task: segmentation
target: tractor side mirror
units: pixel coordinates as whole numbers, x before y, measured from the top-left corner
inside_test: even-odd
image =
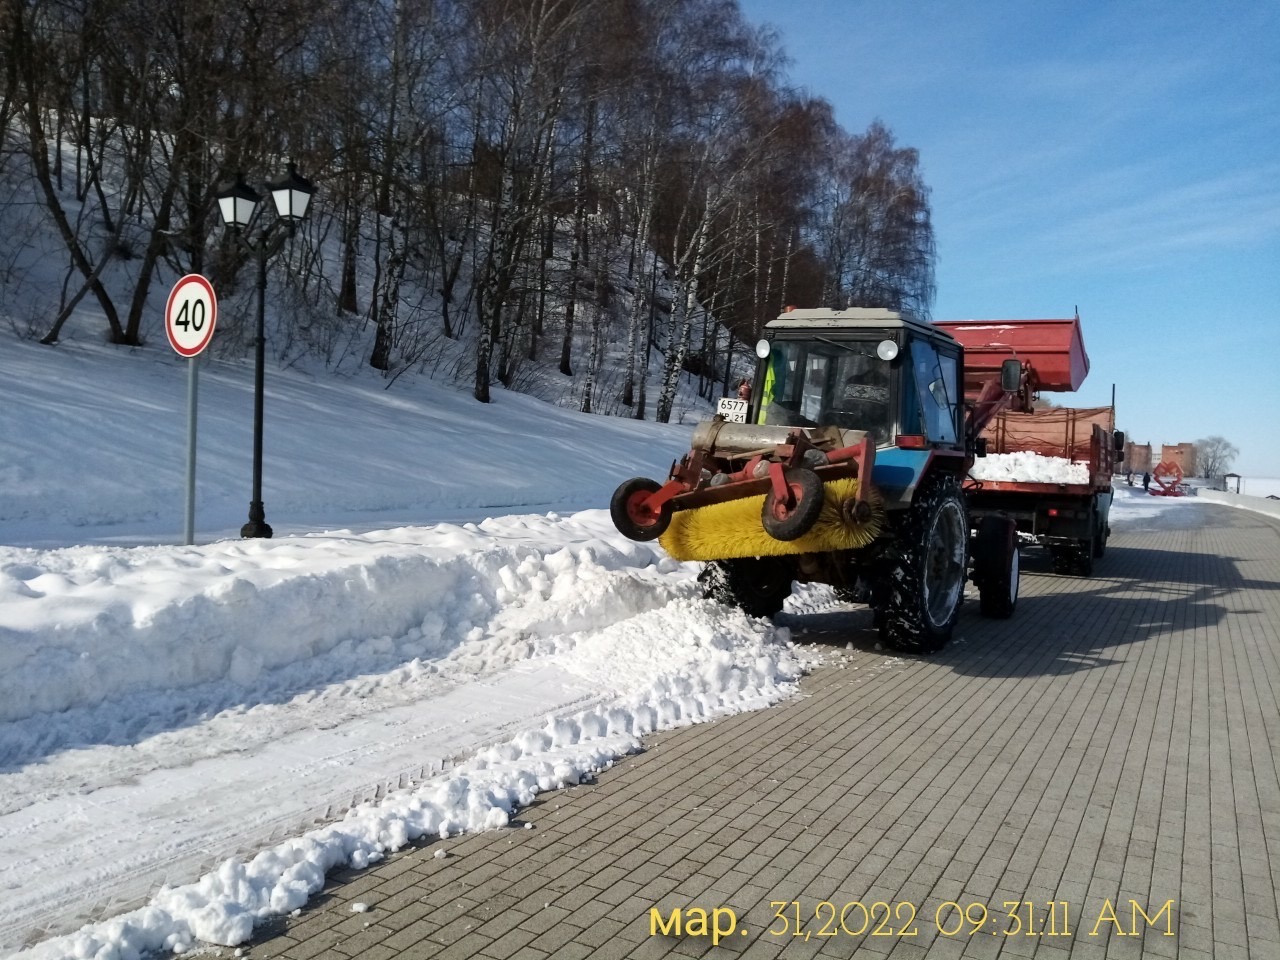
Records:
[[[1022,366],[1019,360],[1011,358],[1002,362],[1000,370],[1000,382],[1002,390],[1006,392],[1016,392],[1021,388],[1022,374]]]
[[[988,438],[984,437],[977,437],[974,443],[975,447],[975,456],[978,458],[985,458],[988,454]]]
[[[1124,450],[1125,442],[1125,435],[1123,431],[1114,431],[1113,436],[1113,444],[1114,448],[1117,452],[1121,452]]]

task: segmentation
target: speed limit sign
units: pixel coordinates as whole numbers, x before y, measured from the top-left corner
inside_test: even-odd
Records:
[[[189,358],[197,356],[206,348],[214,332],[217,314],[217,302],[212,286],[206,278],[198,274],[191,274],[183,277],[175,284],[168,298],[165,317],[165,325],[169,343],[179,355]]]

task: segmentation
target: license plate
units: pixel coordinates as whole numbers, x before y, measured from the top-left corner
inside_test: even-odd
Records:
[[[748,408],[748,402],[740,399],[730,398],[722,398],[718,400],[717,412],[726,422],[741,423],[746,423]]]

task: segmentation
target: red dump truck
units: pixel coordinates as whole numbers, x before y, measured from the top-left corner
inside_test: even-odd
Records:
[[[1002,411],[987,424],[978,438],[979,455],[963,485],[972,525],[989,516],[1013,519],[1023,540],[1032,540],[1049,549],[1056,572],[1091,576],[1095,559],[1103,557],[1108,536],[1113,472],[1123,449],[1123,435],[1115,431],[1113,407],[1072,408],[1054,406],[1027,412]],[[1031,366],[1031,387],[1038,393],[1076,391],[1090,369],[1078,317],[1066,319],[1003,321],[936,321],[965,348],[965,398],[972,403],[983,380],[1012,356]]]

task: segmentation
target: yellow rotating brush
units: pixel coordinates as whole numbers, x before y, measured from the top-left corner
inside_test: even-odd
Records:
[[[765,498],[764,494],[676,512],[658,542],[672,558],[682,561],[706,561],[746,557],[787,555],[859,548],[871,543],[880,532],[884,517],[882,502],[873,488],[868,500],[873,512],[867,522],[858,522],[846,516],[841,504],[854,499],[860,482],[852,477],[825,482],[823,508],[814,526],[800,538],[790,541],[776,540],[762,526],[761,515]]]

